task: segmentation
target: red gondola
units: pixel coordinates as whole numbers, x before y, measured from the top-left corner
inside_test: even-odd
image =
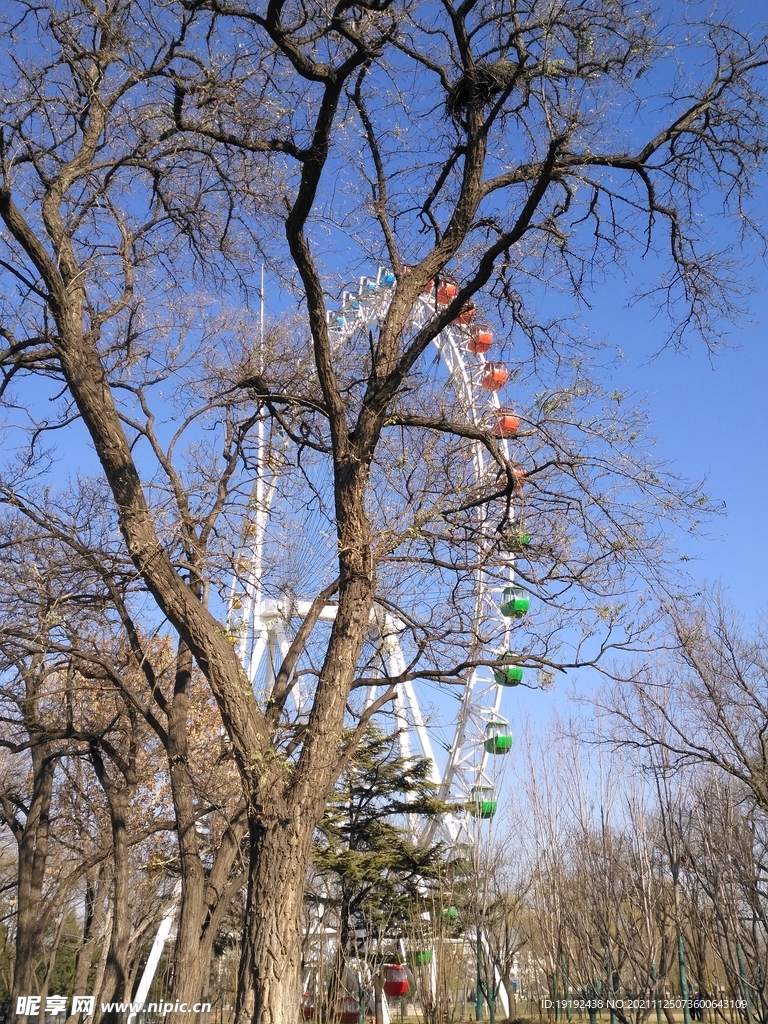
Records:
[[[436,293],[436,297],[438,304],[445,305],[449,304],[456,296],[458,292],[458,288],[457,284],[449,280],[444,279],[439,281]]]
[[[386,964],[383,969],[384,985],[383,983],[384,992],[388,998],[396,998],[405,996],[408,990],[408,984],[407,973],[404,967],[398,964]]]
[[[358,1024],[359,1016],[359,1009],[360,1005],[358,1000],[350,995],[343,998],[341,1014],[340,1012],[338,1019],[341,1024]]]

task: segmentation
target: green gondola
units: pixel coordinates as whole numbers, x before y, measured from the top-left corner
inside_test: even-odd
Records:
[[[432,950],[420,950],[408,953],[407,960],[411,966],[422,966],[430,964],[432,960]]]
[[[513,743],[513,738],[508,723],[502,720],[495,720],[488,723],[485,730],[484,748],[490,754],[506,754],[512,749]]]
[[[497,803],[494,786],[485,785],[479,785],[472,788],[471,795],[470,813],[474,816],[483,819],[489,819],[493,817],[497,809]]]
[[[513,586],[504,588],[500,608],[502,615],[509,617],[521,618],[528,612],[530,601],[529,597],[526,592],[519,587]]]
[[[501,543],[505,549],[511,552],[518,552],[530,546],[532,542],[532,534],[522,529],[521,531],[505,533],[502,537]]]
[[[509,687],[518,685],[522,682],[524,674],[524,668],[516,663],[516,655],[509,651],[499,662],[497,667],[494,671],[494,679],[497,685]]]

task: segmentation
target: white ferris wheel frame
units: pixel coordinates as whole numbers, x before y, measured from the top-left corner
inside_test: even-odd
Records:
[[[393,708],[401,757],[427,759],[437,798],[456,808],[436,821],[424,822],[413,817],[409,824],[415,839],[424,846],[438,839],[456,854],[474,842],[467,812],[472,806],[477,787],[494,787],[488,769],[489,753],[484,746],[485,728],[490,722],[506,722],[500,715],[502,691],[489,666],[478,666],[466,675],[461,687],[451,743],[444,744],[446,757],[441,768],[413,682],[407,679],[398,686]],[[265,537],[271,501],[280,474],[267,468],[268,435],[266,422],[261,420],[258,427],[256,460],[258,469],[252,496],[249,530],[251,538],[240,554],[230,588],[227,623],[252,687],[260,673],[265,698],[273,687],[276,673],[290,646],[285,627],[289,618],[304,619],[312,601],[264,599],[261,589]],[[469,329],[451,323],[432,340],[471,425],[479,426],[501,408],[497,393],[483,390],[480,383],[485,360],[480,354],[471,359],[467,347]],[[344,292],[340,311],[328,314],[330,335],[336,348],[385,318],[397,284],[393,271],[381,266],[375,278],[361,278],[356,292]],[[371,615],[370,637],[378,641],[382,680],[406,675],[406,661],[399,639],[406,627],[389,612],[377,605]],[[502,617],[497,603],[503,588],[514,581],[514,555],[506,552],[498,558],[502,572],[506,568],[508,580],[490,582],[482,565],[475,570],[475,621],[488,614],[495,615],[504,629],[504,653],[509,647],[509,620]],[[428,291],[420,296],[411,314],[410,326],[419,331],[436,313],[435,295]],[[481,481],[494,463],[481,440],[471,441],[474,479]],[[308,711],[311,694],[299,684],[291,692],[298,714]],[[332,622],[336,613],[335,605],[327,605],[320,614],[320,621]],[[508,440],[497,439],[505,457],[510,457]],[[366,706],[374,701],[377,687],[368,688]],[[484,520],[486,513],[481,507],[477,515]]]

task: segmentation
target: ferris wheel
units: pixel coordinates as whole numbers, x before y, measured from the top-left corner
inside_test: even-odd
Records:
[[[370,683],[364,701],[369,706],[392,677],[405,680],[398,685],[393,707],[401,757],[427,759],[436,797],[454,809],[435,821],[408,820],[414,839],[425,846],[438,839],[445,844],[450,859],[463,860],[473,847],[476,823],[492,818],[498,806],[491,761],[512,749],[511,725],[501,712],[504,690],[522,683],[524,670],[511,646],[511,621],[527,614],[530,597],[515,581],[515,556],[532,541],[514,506],[505,532],[500,538],[487,528],[484,506],[477,506],[477,543],[485,548],[471,575],[471,589],[464,595],[480,636],[479,623],[489,621],[500,643],[495,649],[474,651],[477,664],[465,673],[453,698],[456,703],[440,727],[432,710],[425,711],[425,694],[409,677],[404,622],[383,603],[373,607],[368,644],[382,684]],[[322,590],[337,554],[331,480],[321,461],[311,458],[311,437],[297,477],[285,431],[263,417],[257,426],[254,482],[230,584],[227,605],[227,631],[258,699],[267,701],[296,628],[308,613],[314,596]],[[444,386],[453,398],[453,411],[474,427],[486,427],[516,471],[518,495],[524,484],[524,469],[512,462],[510,447],[520,425],[516,412],[499,401],[509,377],[503,362],[490,359],[494,336],[471,302],[431,342]],[[375,276],[361,278],[356,287],[344,292],[339,309],[329,315],[329,329],[335,348],[348,347],[385,319],[397,281],[392,269],[380,268]],[[417,332],[456,297],[459,285],[446,276],[430,282],[411,312],[409,328]],[[172,931],[179,895],[178,885],[154,940],[136,998],[140,1003],[146,998],[164,946]],[[499,467],[481,440],[471,440],[467,448],[467,480],[479,485]],[[291,692],[294,717],[299,720],[309,712],[312,695],[312,665],[307,666]],[[336,615],[331,602],[320,613],[319,624],[328,627]]]
[[[414,836],[424,846],[439,838],[455,855],[471,843],[475,821],[492,818],[498,806],[491,762],[512,748],[511,726],[501,713],[503,689],[521,683],[523,670],[510,646],[511,620],[526,615],[530,597],[515,582],[515,552],[526,548],[531,539],[519,522],[519,508],[514,507],[502,540],[487,527],[483,505],[476,512],[479,542],[486,550],[477,561],[467,599],[477,622],[495,620],[495,635],[504,638],[499,649],[475,652],[475,660],[486,660],[463,674],[447,724],[436,731],[431,723],[440,716],[425,713],[423,693],[408,676],[404,621],[382,604],[373,609],[369,639],[382,681],[403,676],[393,705],[401,756],[427,758],[437,797],[454,809],[436,822],[411,821]],[[257,696],[266,700],[290,645],[292,631],[306,615],[336,556],[336,540],[331,481],[319,460],[313,461],[310,449],[301,467],[299,488],[287,478],[288,446],[284,431],[263,419],[258,426],[256,476],[243,538],[229,592],[227,628]],[[503,362],[492,359],[493,333],[471,301],[431,342],[441,384],[452,395],[453,411],[474,427],[487,427],[510,462],[512,441],[519,429],[519,416],[499,401],[509,377]],[[347,351],[351,359],[366,346],[370,331],[383,322],[397,286],[395,271],[381,266],[375,276],[363,278],[343,293],[339,308],[328,314],[329,333],[336,352]],[[419,331],[458,295],[458,283],[443,276],[428,283],[411,312],[408,330]],[[479,485],[499,468],[483,441],[472,440],[467,443],[468,479]],[[311,699],[311,670],[292,689],[294,715],[307,714]],[[330,602],[320,615],[320,623],[332,623],[336,608]],[[514,462],[518,494],[524,483],[524,470]],[[371,683],[365,698],[369,706],[381,688]],[[493,572],[487,567],[493,550]]]

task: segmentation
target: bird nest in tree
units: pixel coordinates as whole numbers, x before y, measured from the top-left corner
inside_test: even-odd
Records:
[[[498,94],[508,87],[514,76],[516,67],[513,62],[502,59],[492,64],[481,63],[466,71],[454,84],[450,89],[446,101],[446,110],[450,117],[459,117],[466,109],[473,96],[482,107],[489,105]]]

